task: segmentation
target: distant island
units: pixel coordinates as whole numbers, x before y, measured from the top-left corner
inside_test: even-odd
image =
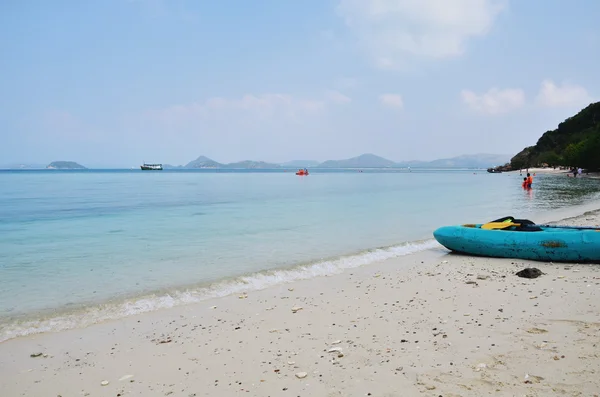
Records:
[[[359,156],[348,159],[338,160],[328,160],[318,165],[317,168],[393,168],[398,166],[398,164],[390,160],[371,154],[364,154]]]
[[[281,164],[280,163],[281,167],[290,168],[311,168],[318,167],[320,163],[320,162],[312,160],[294,160],[292,161],[286,162]]]
[[[544,133],[534,146],[527,147],[512,158],[509,164],[504,165],[504,169],[521,169],[539,166],[546,166],[555,167],[559,166],[576,167],[581,167],[591,171],[600,170],[600,101],[591,104],[575,115],[560,123],[556,129]]]
[[[55,161],[46,166],[47,169],[63,169],[61,170],[70,169],[87,169],[87,168],[75,162],[71,161]]]
[[[318,169],[377,169],[386,168],[391,169],[412,168],[454,168],[483,169],[503,165],[510,161],[511,155],[485,154],[462,155],[455,157],[430,161],[420,161],[416,160],[396,162],[370,153],[366,153],[352,158],[337,160],[329,160],[321,162],[313,160],[296,160],[280,163],[248,160],[230,163],[221,163],[202,155],[184,165],[162,164],[163,169],[227,169],[231,170],[240,169],[301,169],[305,168]],[[55,161],[46,166],[41,165],[36,168],[57,169],[88,169],[73,161]],[[23,164],[11,164],[4,167],[6,169],[32,169],[37,167]]]
[[[274,169],[282,167],[278,164],[269,163],[261,161],[251,161],[249,160],[232,163],[225,164],[217,162],[205,156],[201,156],[196,159],[188,163],[184,168],[191,169]]]
[[[432,161],[413,161],[397,162],[372,154],[367,153],[353,158],[338,160],[329,160],[322,162],[311,160],[296,160],[279,164],[248,160],[234,163],[220,163],[205,156],[201,156],[183,166],[171,166],[168,168],[202,169],[267,169],[290,168],[327,168],[331,169],[362,168],[405,168],[410,167],[433,168],[486,168],[504,164],[510,159],[510,155],[482,154],[466,155],[445,159],[440,159]]]

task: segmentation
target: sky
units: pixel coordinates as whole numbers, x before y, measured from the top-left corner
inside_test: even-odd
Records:
[[[600,23],[600,2],[593,0],[318,0],[289,1],[275,0],[103,0],[87,1],[7,0],[0,2],[0,163],[46,163],[63,159],[97,167],[135,167],[143,162],[184,164],[203,154],[219,162],[257,160],[272,161],[341,159],[370,152],[396,161],[437,159],[476,153],[514,154],[537,141],[541,134],[600,98]]]

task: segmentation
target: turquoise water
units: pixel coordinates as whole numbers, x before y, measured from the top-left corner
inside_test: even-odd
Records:
[[[0,174],[0,340],[27,333],[65,328],[241,291],[245,291],[295,279],[325,274],[435,246],[430,240],[434,229],[441,225],[491,220],[507,215],[522,217],[546,210],[579,204],[599,196],[600,181],[538,175],[530,192],[523,191],[518,174],[489,174],[484,171],[372,172],[315,172],[304,178],[289,172],[8,171]]]

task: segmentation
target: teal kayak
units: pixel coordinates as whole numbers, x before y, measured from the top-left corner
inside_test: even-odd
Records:
[[[524,226],[513,226],[509,223],[507,227],[501,226],[495,229],[488,229],[484,227],[494,223],[450,226],[441,227],[433,232],[434,237],[442,245],[453,252],[479,256],[509,258],[559,262],[585,262],[600,263],[600,228],[590,227],[583,228],[571,227],[562,227],[543,225],[535,225],[529,221],[522,221],[531,223]],[[514,220],[515,224],[519,220]]]

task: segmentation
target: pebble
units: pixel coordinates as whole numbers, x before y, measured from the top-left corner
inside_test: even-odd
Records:
[[[105,380],[101,382],[101,386],[107,386],[109,383],[109,381]]]
[[[300,379],[306,378],[308,374],[305,372],[299,372],[298,374],[297,372],[295,376]]]
[[[294,307],[291,309],[293,313],[295,313],[303,309],[303,308],[299,306],[295,306],[297,307]]]

